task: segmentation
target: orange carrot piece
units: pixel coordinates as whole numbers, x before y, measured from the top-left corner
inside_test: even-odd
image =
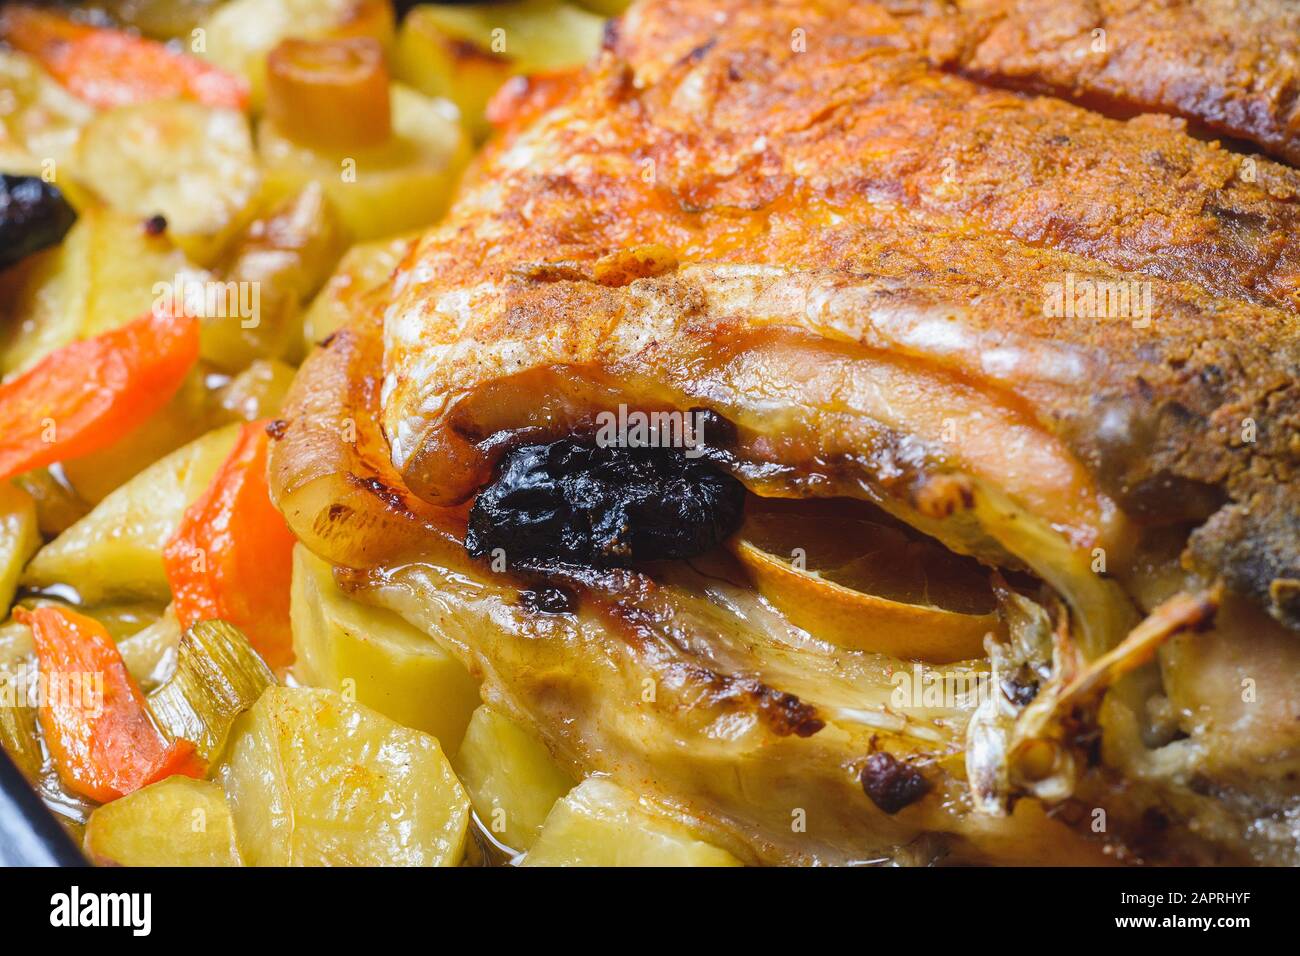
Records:
[[[197,359],[199,348],[199,324],[196,319],[152,314],[99,336],[71,344],[50,354],[25,373],[0,386],[0,481],[34,468],[87,455],[110,446],[145,421],[172,397]]]
[[[56,13],[27,6],[8,6],[0,15],[0,37],[17,49],[36,58],[57,81],[74,94],[95,106],[106,108],[181,96],[210,106],[244,110],[248,103],[248,87],[246,81],[198,58],[170,50],[162,44],[118,30],[92,27],[72,20]]]
[[[191,742],[182,739],[169,743],[151,719],[144,696],[126,668],[114,642],[100,622],[67,609],[47,606],[30,611],[16,607],[14,619],[31,627],[39,663],[41,690],[39,716],[46,742],[63,782],[72,790],[95,801],[107,802],[176,773],[201,778],[205,769]]]
[[[173,595],[174,609],[183,629],[200,620],[221,619],[238,626],[271,668],[288,665],[294,659],[288,613],[294,536],[271,501],[266,476],[267,438],[265,421],[245,424],[236,445],[203,494],[190,506],[176,532],[164,550],[164,564]]]

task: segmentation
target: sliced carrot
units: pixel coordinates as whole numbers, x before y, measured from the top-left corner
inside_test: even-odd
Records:
[[[34,468],[87,455],[110,446],[145,421],[172,397],[197,359],[199,347],[199,324],[197,319],[151,314],[107,333],[57,349],[25,373],[0,386],[0,481]]]
[[[198,58],[170,50],[162,44],[118,30],[92,27],[47,10],[24,6],[8,6],[0,15],[0,37],[17,49],[36,58],[57,81],[75,95],[98,107],[107,108],[181,96],[211,106],[244,110],[248,103],[248,87],[246,81]]]
[[[173,774],[202,777],[205,769],[190,741],[178,740],[169,743],[153,722],[143,694],[127,670],[114,642],[100,622],[64,608],[42,607],[31,611],[16,607],[14,618],[32,629],[41,678],[40,720],[47,744],[63,782],[74,791],[93,800],[105,803]]]
[[[266,475],[268,439],[265,421],[245,424],[236,445],[203,494],[190,507],[164,551],[164,564],[173,595],[174,609],[183,629],[201,620],[222,619],[240,628],[271,668],[287,665],[294,659],[288,613],[294,537],[281,514],[271,502]]]

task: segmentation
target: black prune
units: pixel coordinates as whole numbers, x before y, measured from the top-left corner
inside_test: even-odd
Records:
[[[18,176],[3,174],[0,178],[0,269],[5,268],[38,251],[59,244],[76,220],[76,214],[58,188],[36,176]]]
[[[861,772],[860,780],[866,794],[879,809],[888,814],[894,814],[921,798],[930,790],[930,784],[918,769],[902,762],[886,752],[877,752],[869,756]]]
[[[744,487],[735,479],[677,449],[601,447],[570,438],[547,444],[521,447],[508,452],[498,466],[495,479],[481,491],[470,512],[466,548],[475,558],[502,548],[511,566],[541,566],[558,563],[591,567],[624,565],[639,560],[687,558],[703,553],[736,530],[742,518]]]

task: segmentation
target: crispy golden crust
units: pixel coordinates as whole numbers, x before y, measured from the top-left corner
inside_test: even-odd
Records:
[[[1281,0],[975,0],[890,0],[889,7],[921,37],[920,45],[935,64],[981,79],[1061,96],[1098,108],[1128,114],[1158,112],[1184,117],[1209,131],[1255,143],[1268,153],[1294,164],[1300,163],[1300,6]]]
[[[816,337],[884,363],[906,357],[933,376],[971,388],[1063,442],[1099,487],[1139,522],[1209,521],[1194,538],[1194,555],[1293,627],[1300,626],[1293,579],[1300,578],[1300,446],[1300,337],[1294,311],[1300,291],[1300,205],[1295,171],[1260,159],[1253,183],[1242,178],[1240,157],[1186,135],[1175,120],[1151,116],[1123,123],[1056,100],[988,89],[932,69],[911,53],[899,23],[876,6],[844,3],[658,0],[633,7],[598,66],[557,97],[555,109],[512,130],[487,152],[446,224],[426,237],[398,282],[386,329],[385,427],[404,481],[431,500],[461,500],[483,481],[504,431],[563,432],[591,409],[612,401],[711,406],[732,414],[723,384],[741,382],[738,359],[719,371],[720,355],[743,355],[774,327]],[[1046,304],[1053,286],[1084,278],[1151,283],[1151,322],[1109,317],[1059,318]],[[904,420],[862,457],[873,475],[913,467],[894,454],[919,430]],[[962,449],[929,442],[913,464],[920,469],[961,459]],[[798,386],[764,382],[761,401],[796,408]]]

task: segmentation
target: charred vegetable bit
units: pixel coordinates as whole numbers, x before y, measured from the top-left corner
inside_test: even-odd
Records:
[[[18,176],[3,174],[0,178],[0,269],[6,268],[34,253],[59,244],[76,220],[76,214],[58,188],[36,176]]]
[[[556,563],[602,567],[642,560],[686,558],[702,554],[736,530],[742,518],[744,488],[738,481],[678,451],[659,448],[600,447],[565,438],[550,444],[521,447],[505,455],[494,481],[481,492],[471,510],[466,545],[471,556],[481,557],[501,548],[511,566],[543,566]]]
[[[100,802],[110,801],[174,774],[201,777],[205,769],[192,743],[183,739],[168,742],[153,721],[140,688],[127,670],[117,647],[102,623],[66,609],[49,606],[33,610],[15,609],[15,619],[31,627],[44,690],[40,708],[40,720],[46,742],[65,784],[74,792]]]

